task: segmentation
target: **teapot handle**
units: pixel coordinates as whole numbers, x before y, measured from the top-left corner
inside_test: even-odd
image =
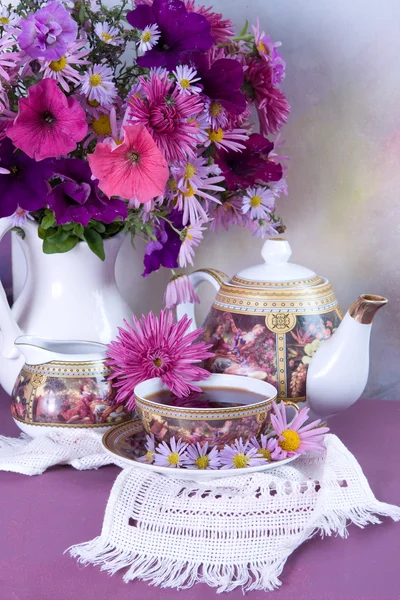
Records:
[[[5,358],[13,359],[19,357],[20,353],[14,345],[15,340],[22,332],[13,318],[3,285],[0,283],[0,327],[2,338],[1,355]],[[8,231],[12,229],[14,225],[9,217],[0,218],[0,241]]]
[[[196,292],[202,282],[207,282],[211,283],[218,293],[221,286],[229,277],[224,273],[215,269],[204,269],[196,271],[189,275],[189,278]],[[179,320],[186,314],[192,321],[191,326],[189,331],[194,331],[197,327],[195,319],[194,303],[184,303],[177,305],[176,309],[177,319]]]

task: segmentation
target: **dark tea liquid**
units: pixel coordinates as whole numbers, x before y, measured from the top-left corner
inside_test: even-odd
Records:
[[[201,392],[194,392],[186,398],[178,398],[168,390],[163,390],[148,396],[148,399],[159,404],[171,406],[190,408],[225,408],[235,406],[241,406],[258,403],[266,399],[265,395],[240,389],[230,388],[220,388],[216,387],[206,389]]]

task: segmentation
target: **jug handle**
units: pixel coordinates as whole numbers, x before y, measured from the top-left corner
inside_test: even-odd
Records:
[[[222,284],[228,280],[228,276],[224,273],[215,269],[205,269],[196,271],[189,275],[189,278],[196,292],[202,282],[210,282],[216,290],[218,292]],[[195,308],[193,303],[184,303],[177,305],[176,309],[177,319],[179,320],[186,314],[192,321],[191,326],[189,331],[194,331],[197,327],[195,319]]]
[[[2,341],[1,354],[4,358],[13,359],[18,358],[20,354],[19,350],[14,346],[14,342],[17,337],[21,335],[21,331],[13,317],[11,311],[3,285],[0,283],[0,328],[2,336]],[[0,218],[0,242],[5,234],[13,228],[12,220],[8,217]]]

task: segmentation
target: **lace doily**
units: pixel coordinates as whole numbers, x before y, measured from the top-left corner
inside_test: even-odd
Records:
[[[199,483],[184,481],[133,468],[126,469],[118,476],[110,495],[100,536],[89,542],[73,546],[69,552],[82,563],[97,565],[112,574],[124,568],[124,581],[141,579],[162,587],[187,588],[199,581],[225,592],[241,586],[243,590],[272,590],[280,585],[279,576],[289,555],[306,540],[316,534],[346,536],[349,521],[361,527],[371,523],[380,523],[378,515],[400,520],[400,508],[377,501],[357,461],[335,435],[326,435],[326,453],[300,457],[291,464],[263,473]]]

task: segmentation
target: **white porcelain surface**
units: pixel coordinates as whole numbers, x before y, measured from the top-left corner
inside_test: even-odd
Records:
[[[371,324],[363,324],[357,321],[347,313],[335,334],[329,339],[323,342],[314,357],[309,367],[307,377],[307,402],[313,414],[320,418],[327,418],[340,411],[347,409],[358,400],[363,392],[367,382],[369,369],[369,347]]]
[[[19,336],[15,341],[15,345],[25,358],[25,362],[30,365],[37,365],[44,364],[51,361],[72,362],[78,362],[101,361],[105,359],[107,348],[104,344],[75,340],[70,340],[66,341],[60,340],[49,340],[33,336]]]
[[[0,363],[0,383],[9,394],[25,359],[14,345],[14,340],[21,334],[33,335],[49,339],[69,340],[76,339],[100,342],[106,344],[116,335],[118,326],[122,326],[124,318],[129,319],[132,312],[117,288],[114,274],[116,258],[124,236],[118,236],[105,240],[106,261],[102,261],[92,253],[87,244],[80,243],[71,251],[63,254],[45,255],[42,250],[42,241],[38,237],[36,224],[28,221],[24,226],[25,240],[18,236],[18,241],[23,249],[27,265],[27,275],[24,287],[10,311],[3,288],[0,284],[0,326],[2,337]],[[0,239],[12,226],[9,218],[2,218],[0,222]]]
[[[77,433],[81,436],[86,432],[95,433],[101,435],[103,435],[110,430],[110,426],[83,429],[79,427],[68,426],[68,430],[58,426],[36,424],[27,424],[13,418],[16,425],[22,432],[33,438],[40,437],[44,435],[50,435],[55,434],[60,435],[60,431],[69,435],[73,432]]]

